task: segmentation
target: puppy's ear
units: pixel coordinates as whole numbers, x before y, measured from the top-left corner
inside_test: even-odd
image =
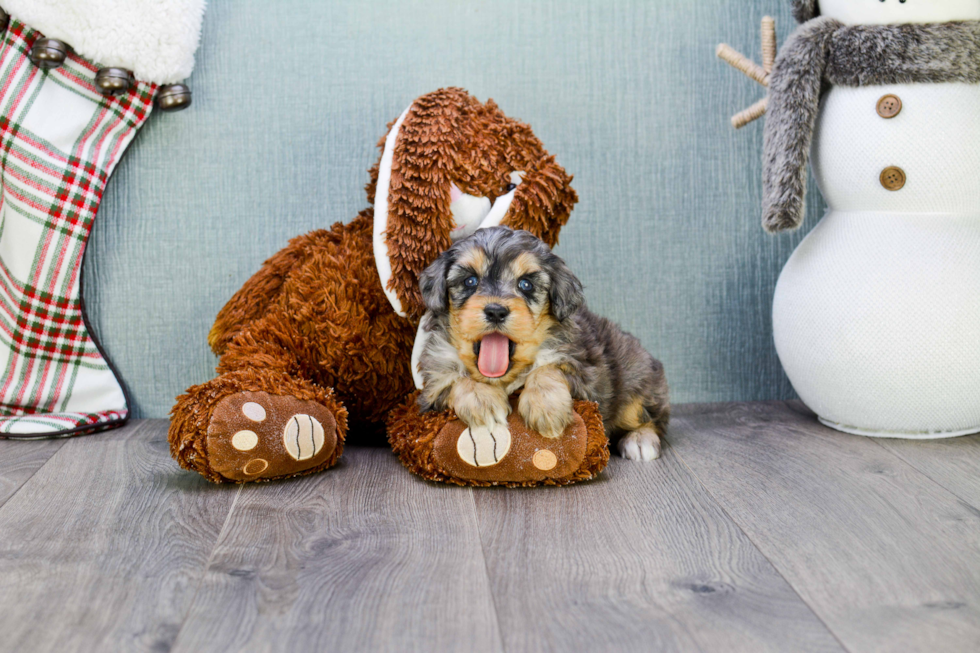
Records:
[[[447,312],[449,307],[448,300],[447,275],[451,266],[455,261],[455,255],[451,250],[442,253],[434,262],[425,269],[420,276],[419,283],[422,298],[427,309],[437,314]]]
[[[584,303],[584,294],[582,284],[559,257],[551,255],[548,263],[550,278],[549,300],[551,313],[558,321],[563,321],[576,312]]]

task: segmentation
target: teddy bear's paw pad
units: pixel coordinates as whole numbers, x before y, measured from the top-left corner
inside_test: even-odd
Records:
[[[324,430],[322,424],[313,416],[305,414],[295,414],[286,424],[283,434],[283,443],[290,456],[298,461],[304,461],[314,457],[322,450],[325,443]]]
[[[337,448],[336,419],[328,409],[312,401],[303,401],[290,396],[273,395],[263,392],[242,392],[223,398],[214,409],[207,436],[208,456],[211,467],[225,478],[236,481],[250,481],[275,478],[298,474],[331,460]]]
[[[509,451],[512,443],[511,434],[506,424],[495,424],[491,427],[479,426],[466,428],[459,437],[457,441],[457,452],[461,460],[474,467],[487,467],[497,464]]]

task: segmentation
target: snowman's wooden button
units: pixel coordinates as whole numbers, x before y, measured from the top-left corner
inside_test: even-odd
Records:
[[[893,166],[889,166],[882,171],[880,177],[880,182],[883,187],[890,191],[897,191],[903,188],[907,180],[906,174],[901,168]]]
[[[898,96],[891,94],[887,94],[880,98],[876,107],[878,115],[886,119],[891,119],[898,115],[902,109],[902,101]]]

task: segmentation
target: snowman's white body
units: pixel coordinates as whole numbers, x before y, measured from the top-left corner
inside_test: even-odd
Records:
[[[786,373],[802,400],[828,425],[857,434],[930,439],[980,432],[980,85],[946,83],[859,87],[833,87],[823,100],[811,152],[814,175],[828,204],[828,212],[789,259],[777,284],[773,308],[775,344]],[[887,190],[879,179],[883,168],[899,166],[908,178],[899,191]],[[880,97],[890,94],[902,99],[902,112],[888,120],[876,111]],[[967,0],[967,8],[980,14],[980,0]],[[842,0],[823,0],[821,7],[831,6]]]

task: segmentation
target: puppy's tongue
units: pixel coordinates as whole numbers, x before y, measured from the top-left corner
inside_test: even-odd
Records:
[[[493,333],[484,337],[481,342],[478,360],[478,369],[483,376],[490,378],[498,378],[505,375],[509,366],[509,349],[510,343],[507,337],[499,333]]]

